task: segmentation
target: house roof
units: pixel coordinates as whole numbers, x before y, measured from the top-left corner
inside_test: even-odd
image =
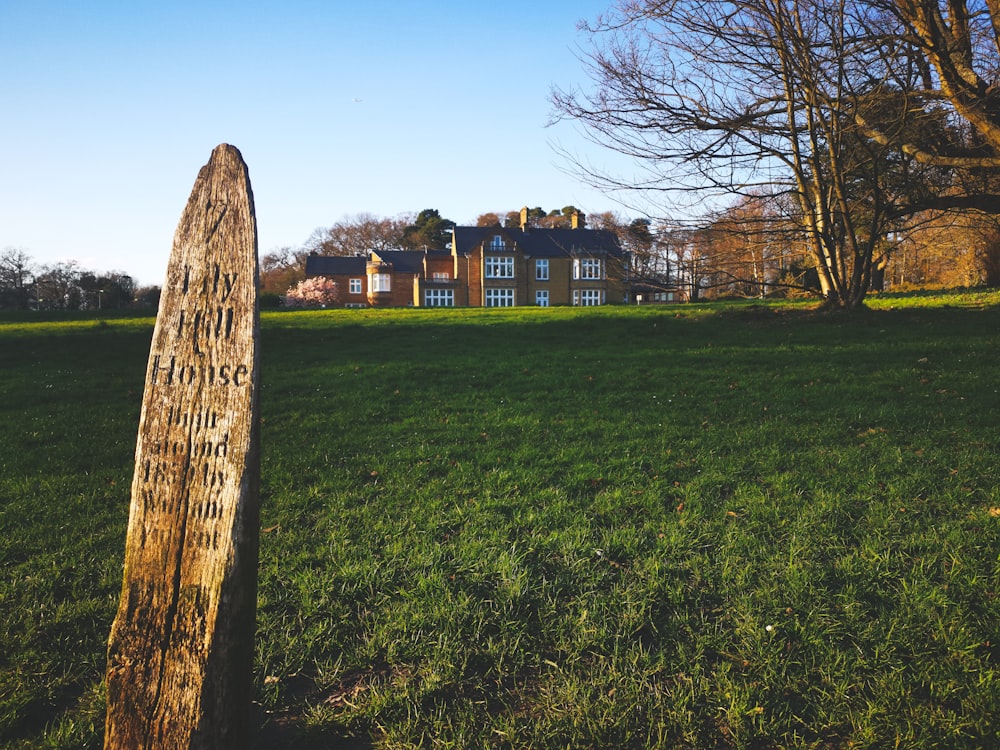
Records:
[[[650,277],[631,278],[629,285],[633,291],[679,291],[679,285],[675,282],[668,280],[666,281]]]
[[[415,251],[373,251],[372,256],[392,265],[395,272],[420,274],[424,273],[424,257],[448,259],[452,257],[450,251],[431,251],[417,250]]]
[[[621,248],[615,233],[607,230],[577,229],[548,229],[534,228],[524,231],[519,228],[492,227],[454,227],[454,243],[456,254],[467,255],[484,242],[488,242],[497,234],[506,237],[525,254],[534,257],[571,257],[579,255],[604,254],[622,256]]]
[[[534,228],[527,231],[517,228],[459,226],[454,228],[454,250],[459,255],[467,255],[499,234],[526,255],[538,258],[554,258],[609,254],[618,257],[623,255],[616,233],[606,230],[580,229],[548,229]],[[394,272],[401,273],[423,274],[425,257],[429,259],[451,259],[451,251],[396,250],[369,252],[372,258],[392,265]],[[306,262],[306,275],[365,275],[367,258],[363,256],[329,256],[310,254]]]
[[[307,257],[305,272],[307,277],[323,275],[356,275],[365,276],[367,259],[362,256],[327,256],[315,254],[311,254]]]

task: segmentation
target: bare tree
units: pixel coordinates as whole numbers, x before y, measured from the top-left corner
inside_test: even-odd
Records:
[[[902,231],[891,235],[892,263],[887,269],[885,287],[894,290],[913,288],[948,288],[974,286],[985,283],[995,287],[1000,279],[991,269],[997,268],[1000,246],[997,241],[1000,236],[1000,220],[997,216],[975,211],[933,211],[915,215],[909,218]]]
[[[18,248],[8,247],[0,255],[0,309],[29,309],[32,299],[32,284],[34,276],[32,259],[26,252]]]
[[[711,274],[709,268],[709,260],[711,256],[710,241],[704,231],[687,229],[673,232],[672,253],[675,259],[678,283],[687,289],[686,299],[693,302],[700,300],[703,296],[703,290],[710,288]]]
[[[586,60],[596,88],[589,93],[555,90],[552,98],[558,116],[582,121],[595,141],[640,161],[647,170],[642,180],[624,180],[580,168],[594,183],[610,189],[637,189],[675,198],[681,192],[702,201],[728,196],[790,195],[798,229],[815,266],[823,296],[829,306],[851,309],[863,303],[887,235],[906,213],[927,207],[931,199],[946,195],[955,201],[956,185],[941,166],[922,161],[902,144],[911,127],[906,95],[921,82],[919,65],[907,72],[897,62],[901,51],[885,40],[899,40],[894,33],[872,34],[886,26],[884,10],[849,0],[620,0],[610,15],[587,27],[594,45]],[[894,137],[875,138],[874,121]],[[940,192],[927,194],[931,184]]]
[[[997,83],[1000,72],[1000,5],[994,0],[868,0],[881,26],[873,28],[881,34],[883,47],[894,51],[886,59],[886,65],[905,78],[914,70],[919,73],[919,85],[908,95],[907,104],[912,114],[917,111],[964,124],[969,128],[963,139],[939,141],[914,138],[912,132],[900,133],[867,121],[872,136],[884,140],[899,140],[906,150],[924,162],[950,167],[979,169],[1000,167],[1000,99],[997,95]]]
[[[290,247],[282,247],[265,254],[260,260],[260,288],[262,292],[273,294],[284,294],[286,290],[305,278],[305,261],[308,254],[306,250],[296,250]]]
[[[990,286],[1000,286],[1000,227],[995,227],[990,231],[986,232],[982,237],[980,245],[977,249],[977,258],[983,281]]]
[[[717,216],[699,234],[707,249],[705,265],[712,278],[711,285],[717,295],[765,298],[781,286],[781,280],[792,263],[792,253],[787,240],[786,227],[772,200],[767,196],[744,198]]]
[[[36,289],[38,309],[51,309],[74,310],[85,309],[86,305],[84,290],[79,286],[82,273],[75,260],[43,267],[35,277],[34,284]]]
[[[354,216],[344,218],[328,228],[317,229],[306,242],[304,248],[308,252],[316,252],[323,255],[350,256],[366,253],[371,250],[378,251],[394,250],[403,248],[406,229],[414,223],[414,217],[406,215],[394,218],[382,218],[365,212]]]

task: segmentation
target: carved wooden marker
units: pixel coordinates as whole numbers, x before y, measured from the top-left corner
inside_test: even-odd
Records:
[[[138,434],[121,600],[109,639],[105,749],[136,750],[150,748],[241,748],[247,745],[252,678],[259,528],[259,352],[257,236],[253,200],[246,166],[237,148],[220,144],[200,172],[175,234],[151,347]]]

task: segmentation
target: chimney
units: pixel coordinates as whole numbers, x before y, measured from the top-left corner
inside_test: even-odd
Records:
[[[527,205],[520,210],[520,228],[523,232],[528,230],[528,212],[529,210]]]
[[[576,211],[571,214],[571,229],[581,229],[585,228],[586,222],[586,214]]]

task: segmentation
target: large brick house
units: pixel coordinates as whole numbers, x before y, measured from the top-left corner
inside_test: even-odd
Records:
[[[569,229],[541,229],[527,226],[527,210],[523,208],[521,227],[454,227],[450,251],[370,251],[367,256],[345,257],[309,255],[306,265],[306,277],[325,276],[337,281],[344,306],[507,306],[594,305],[626,302],[625,261],[617,236],[611,231],[587,229],[582,215],[574,215]]]

